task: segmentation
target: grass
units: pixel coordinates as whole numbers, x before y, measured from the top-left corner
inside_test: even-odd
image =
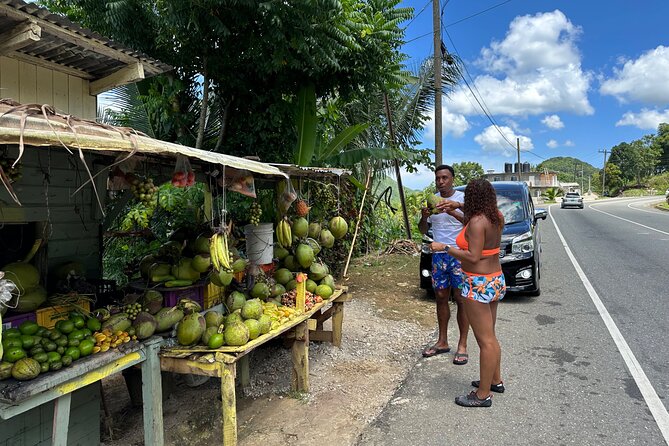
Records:
[[[669,211],[669,203],[664,202],[656,205],[656,208],[667,211]]]
[[[622,194],[623,197],[635,197],[646,196],[651,195],[647,189],[627,189],[629,190],[625,190]]]

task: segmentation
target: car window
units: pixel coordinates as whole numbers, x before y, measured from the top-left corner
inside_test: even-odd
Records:
[[[524,203],[522,191],[518,190],[497,190],[497,204],[505,219],[505,224],[509,224],[519,222],[525,220],[527,217],[527,211],[526,204]]]
[[[578,199],[579,195],[578,193],[567,193],[566,196],[569,197],[577,197]]]

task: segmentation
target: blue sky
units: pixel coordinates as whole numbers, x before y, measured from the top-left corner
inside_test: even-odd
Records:
[[[485,104],[504,135],[514,143],[520,137],[521,159],[536,165],[544,159],[559,156],[572,156],[598,167],[603,165],[603,155],[599,151],[655,133],[660,122],[669,122],[669,27],[665,24],[669,13],[669,1],[665,0],[560,0],[442,0],[442,39],[449,51],[462,59],[469,73],[468,81]],[[448,164],[465,161],[478,161],[485,169],[503,170],[504,162],[515,162],[516,153],[479,109],[463,81],[443,103],[443,161]],[[413,21],[405,23],[406,29],[404,52],[409,56],[408,68],[415,68],[424,59],[432,56],[432,3],[425,0],[401,1],[400,6],[413,7],[416,15]],[[433,179],[433,174],[424,167],[417,174],[403,174],[404,185],[416,189],[425,188]],[[432,122],[423,134],[423,147],[434,148],[434,126]]]

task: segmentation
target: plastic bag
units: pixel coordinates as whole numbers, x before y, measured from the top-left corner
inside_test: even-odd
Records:
[[[291,181],[287,178],[285,181],[281,181],[277,183],[276,197],[277,201],[277,207],[281,215],[285,214],[290,207],[293,202],[297,199],[297,194],[293,186]]]
[[[253,175],[249,171],[241,170],[234,176],[229,184],[228,188],[231,190],[252,198],[256,198],[256,194]]]
[[[177,159],[174,173],[171,182],[173,186],[178,187],[183,187],[192,186],[195,182],[195,175],[193,171],[189,161],[187,157],[182,155],[177,155]]]

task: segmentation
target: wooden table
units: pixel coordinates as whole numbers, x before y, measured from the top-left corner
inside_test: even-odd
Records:
[[[183,374],[194,374],[221,378],[222,416],[223,445],[228,446],[237,445],[236,388],[237,363],[239,363],[239,372],[242,389],[249,384],[249,367],[248,354],[257,347],[281,335],[294,337],[292,348],[292,390],[309,392],[309,363],[308,350],[310,335],[312,340],[323,340],[331,342],[337,346],[341,346],[341,339],[344,303],[351,299],[346,287],[337,289],[330,299],[316,305],[309,311],[271,331],[240,347],[224,346],[214,351],[203,346],[164,348],[160,354],[160,362],[162,370]],[[332,316],[332,331],[323,331],[323,322]],[[329,304],[333,305],[326,310],[321,310]]]
[[[163,427],[161,378],[158,354],[162,341],[161,337],[154,337],[142,342],[132,342],[118,349],[112,349],[107,352],[93,355],[73,362],[71,366],[62,370],[41,375],[34,380],[21,382],[14,380],[0,381],[0,418],[6,420],[46,403],[55,400],[52,436],[52,444],[56,446],[66,446],[69,423],[71,394],[75,391],[134,365],[140,364],[142,373],[142,387],[144,406],[143,410],[145,445],[163,446]]]

